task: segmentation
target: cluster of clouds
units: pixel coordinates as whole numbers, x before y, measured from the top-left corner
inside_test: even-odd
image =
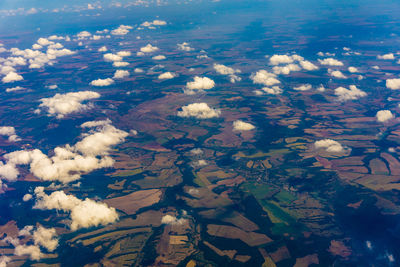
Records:
[[[124,61],[124,57],[128,57],[131,56],[131,52],[127,51],[120,51],[115,54],[111,53],[107,53],[103,55],[104,60],[108,62],[113,62],[113,66],[116,67],[125,67],[129,65],[129,63]],[[103,47],[99,49],[100,51],[100,49],[105,52],[108,49],[105,47]]]
[[[376,113],[376,117],[378,122],[385,122],[390,120],[394,118],[395,117],[390,110],[381,110]]]
[[[241,81],[241,78],[235,74],[240,73],[241,73],[241,70],[237,69],[234,69],[221,64],[214,64],[213,67],[214,69],[218,74],[225,75],[229,76],[231,84],[232,83],[233,83]]]
[[[209,107],[207,103],[193,103],[182,107],[182,111],[178,111],[177,115],[180,117],[194,117],[198,119],[204,119],[215,118],[220,116],[221,112],[219,109],[216,109]]]
[[[300,71],[303,69],[310,71],[317,70],[320,68],[309,61],[305,60],[304,59],[304,58],[298,55],[294,54],[295,55],[274,55],[269,58],[269,63],[274,66],[273,68],[273,72],[278,75],[283,74],[287,75],[291,73],[289,72],[296,71]],[[283,66],[278,66],[283,64],[287,64]]]
[[[162,20],[155,20],[151,21],[146,21],[144,22],[139,26],[144,27],[151,29],[156,29],[156,26],[163,26],[167,25],[167,22]]]
[[[27,66],[31,69],[35,69],[42,68],[46,65],[53,65],[55,61],[58,57],[69,56],[75,54],[75,52],[65,48],[61,43],[56,43],[50,40],[52,39],[55,40],[58,36],[52,36],[48,38],[39,38],[36,43],[32,47],[32,49],[27,49],[21,50],[17,48],[12,48],[8,51],[12,54],[6,58],[0,58],[0,74],[5,75],[2,79],[2,83],[10,83],[23,80],[23,77],[17,73],[16,66]],[[43,52],[41,50],[47,50]]]
[[[92,107],[92,104],[85,104],[82,102],[89,100],[99,98],[100,94],[96,92],[90,91],[82,91],[78,92],[72,92],[64,94],[57,94],[50,98],[44,98],[40,99],[41,103],[38,107],[43,108],[48,112],[49,115],[53,115],[60,119],[64,117],[69,114],[81,111],[86,110]],[[40,108],[39,110],[36,112],[40,112]]]
[[[14,252],[15,255],[20,256],[26,255],[30,257],[31,260],[38,260],[43,257],[42,248],[46,249],[47,252],[53,252],[57,248],[59,244],[59,240],[55,228],[46,228],[40,225],[35,229],[35,227],[31,225],[28,225],[18,232],[18,236],[21,237],[30,238],[33,244],[21,244],[20,239],[9,236],[2,240],[3,241],[12,245],[15,247]],[[5,262],[5,266],[11,259],[2,258],[0,260]],[[1,261],[0,264],[1,267]]]
[[[207,77],[203,77],[195,76],[193,80],[194,81],[188,82],[187,81],[186,88],[184,91],[185,94],[194,94],[197,92],[203,92],[204,90],[208,90],[214,88],[215,84],[215,82],[211,79]]]
[[[189,52],[194,50],[194,48],[190,47],[190,44],[186,42],[182,42],[184,43],[177,44],[177,46],[179,50]]]
[[[354,100],[358,99],[367,95],[367,93],[359,89],[354,85],[350,85],[348,89],[343,87],[339,87],[334,90],[335,95],[338,96],[339,101],[343,101]]]
[[[82,228],[96,227],[101,225],[105,225],[117,221],[119,217],[114,207],[109,207],[106,203],[97,202],[88,198],[82,200],[72,195],[68,195],[63,191],[55,191],[48,195],[44,192],[44,187],[36,187],[34,191],[35,192],[36,202],[34,208],[44,210],[50,210],[54,209],[68,213],[70,213],[71,224],[70,225],[71,230],[75,231]]]
[[[339,153],[343,152],[348,148],[343,147],[340,143],[334,140],[330,139],[325,139],[314,142],[314,145],[316,149],[323,149],[327,151],[328,152],[335,153]]]
[[[81,175],[101,168],[111,167],[115,161],[108,155],[112,147],[124,141],[128,134],[127,132],[118,129],[111,125],[109,121],[101,121],[101,123],[85,124],[81,127],[95,127],[85,134],[82,139],[72,146],[68,145],[56,147],[53,152],[51,158],[38,149],[14,151],[3,155],[6,163],[0,162],[0,177],[8,181],[15,181],[19,175],[18,165],[29,165],[29,169],[32,174],[43,181],[57,181],[63,183],[68,183],[80,179]]]
[[[120,25],[119,27],[111,31],[112,36],[113,35],[122,36],[128,34],[130,30],[134,29],[133,28],[132,26],[124,25]]]
[[[241,120],[237,120],[233,122],[233,129],[236,131],[249,131],[255,129],[255,126],[249,123],[245,122]]]
[[[16,142],[21,140],[16,134],[15,128],[11,126],[1,126],[0,129],[0,135],[9,137],[8,138],[8,141],[12,142]]]
[[[260,70],[255,73],[251,74],[250,78],[253,82],[255,84],[259,84],[263,85],[267,87],[273,86],[277,84],[278,84],[282,83],[276,78],[277,76],[276,74],[268,72],[267,70]]]

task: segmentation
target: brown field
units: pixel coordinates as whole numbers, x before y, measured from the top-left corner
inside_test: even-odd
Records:
[[[104,200],[108,205],[124,212],[130,215],[136,213],[140,209],[144,207],[150,206],[160,201],[161,200],[162,192],[160,189],[152,189],[150,190],[145,190],[137,191],[125,196],[108,199]]]

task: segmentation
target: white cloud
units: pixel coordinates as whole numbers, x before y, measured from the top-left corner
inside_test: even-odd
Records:
[[[215,82],[211,79],[207,77],[203,77],[195,76],[193,81],[189,82],[187,82],[186,86],[187,90],[184,91],[186,95],[187,94],[193,94],[197,91],[200,91],[212,89],[215,85]]]
[[[41,226],[40,225],[34,233],[33,232],[33,237],[35,245],[39,245],[45,248],[50,252],[53,252],[58,246],[58,240],[55,228],[45,228]]]
[[[240,120],[237,120],[233,122],[233,129],[237,131],[247,131],[255,129],[255,126],[251,124]]]
[[[154,20],[151,22],[146,21],[141,24],[142,27],[146,27],[159,26],[165,26],[167,24],[166,21],[160,20]]]
[[[111,53],[106,53],[108,54],[104,54],[103,57],[105,61],[112,61],[110,62],[118,61],[122,61],[123,59],[123,57],[122,56]]]
[[[114,80],[110,78],[105,78],[107,79],[100,79],[94,80],[90,82],[90,85],[95,86],[101,87],[106,86],[108,86],[114,83]]]
[[[313,87],[309,84],[303,84],[305,85],[301,85],[297,87],[292,88],[297,91],[307,91],[311,89]]]
[[[91,37],[91,33],[90,33],[87,31],[81,31],[83,32],[79,32],[76,36],[77,36],[79,40],[84,39]]]
[[[393,53],[387,53],[389,54],[379,55],[377,57],[378,59],[389,60],[394,60],[395,58]]]
[[[106,120],[90,121],[86,122],[82,124],[81,123],[81,128],[90,128],[102,126],[107,126],[105,125],[111,124],[111,120],[107,119]]]
[[[182,107],[182,111],[180,111],[176,114],[180,117],[194,117],[200,119],[205,119],[217,117],[222,113],[219,109],[214,109],[210,107],[209,107],[207,103],[193,103]]]
[[[47,46],[55,43],[54,42],[50,41],[46,38],[40,38],[37,40],[37,44],[41,45],[42,46]]]
[[[44,181],[58,181],[64,183],[68,183],[80,179],[82,174],[90,172],[94,170],[112,166],[114,161],[108,155],[109,150],[114,146],[124,141],[129,134],[109,124],[103,124],[97,125],[96,129],[91,130],[88,134],[83,135],[83,139],[72,146],[68,145],[61,147],[56,147],[53,152],[53,156],[49,157],[37,149],[31,150],[24,150],[16,151],[3,155],[6,161],[6,165],[0,162],[0,176],[9,181],[15,181],[20,173],[16,167],[18,165],[29,165],[31,174]]]
[[[400,79],[387,79],[386,82],[386,87],[393,90],[397,90],[400,89]]]
[[[0,259],[0,267],[7,267],[7,265],[11,260],[11,258],[6,256],[1,256]]]
[[[185,51],[187,52],[192,51],[195,49],[191,47],[190,47],[189,43],[185,42],[184,42],[180,44],[177,44],[179,50]]]
[[[4,126],[0,127],[0,135],[7,136],[8,136],[8,140],[11,142],[20,141],[21,139],[16,135],[15,128],[10,126]]]
[[[299,65],[295,64],[289,64],[285,66],[274,66],[273,68],[273,72],[278,75],[280,74],[284,74],[286,75],[290,74],[291,71],[300,71],[301,69]]]
[[[253,73],[250,77],[254,84],[261,84],[267,86],[271,86],[282,83],[280,81],[276,79],[276,74],[267,72],[266,70],[260,70],[255,73]]]
[[[15,72],[9,72],[6,76],[2,78],[2,82],[5,83],[9,83],[17,81],[23,80],[23,77]]]
[[[99,52],[104,52],[108,51],[108,50],[106,46],[103,46],[99,48],[98,51]]]
[[[23,197],[23,201],[26,202],[32,199],[32,195],[30,194],[25,194]]]
[[[114,63],[113,61],[113,66],[116,67],[125,67],[129,65],[131,63],[120,61],[115,61]]]
[[[102,225],[106,225],[114,222],[118,220],[118,215],[114,207],[109,207],[104,203],[94,201],[88,198],[81,200],[72,195],[68,195],[61,191],[56,191],[48,195],[44,192],[44,187],[35,187],[36,203],[34,208],[46,210],[55,209],[70,213],[71,221],[70,229],[73,231],[83,228],[96,227]]]
[[[129,72],[130,71],[124,70],[117,70],[114,75],[113,78],[116,79],[122,79],[128,77],[130,75]]]
[[[336,66],[342,66],[344,65],[343,62],[340,61],[333,58],[328,58],[321,60],[322,59],[318,59],[318,60],[321,65]]]
[[[242,72],[238,69],[234,69],[221,64],[214,64],[213,66],[215,70],[218,74],[230,76],[230,81],[231,83],[235,83],[237,81],[241,81],[241,79],[240,77],[236,75],[236,73],[240,73]]]
[[[334,140],[330,139],[323,139],[325,140],[320,140],[315,142],[314,145],[316,149],[324,149],[328,152],[338,153],[343,152],[346,150],[340,143]]]
[[[334,70],[334,71],[330,69],[328,69],[328,73],[333,77],[341,79],[345,79],[347,78],[342,72],[338,70]]]
[[[116,29],[112,30],[111,33],[113,35],[126,35],[128,33],[130,32],[128,31],[134,28],[131,26],[121,25]]]
[[[171,72],[167,72],[160,74],[158,77],[158,79],[162,80],[165,79],[171,79],[175,77],[175,74]]]
[[[155,60],[164,60],[167,58],[163,55],[156,55],[158,56],[153,56],[152,59]]]
[[[299,62],[302,68],[306,70],[311,71],[319,69],[318,67],[309,61],[305,60]]]
[[[181,225],[179,224],[184,224],[187,220],[182,218],[178,219],[174,216],[168,215],[166,215],[162,217],[161,222],[163,224],[167,224],[172,225],[177,224]]]
[[[122,57],[126,57],[131,56],[131,52],[129,51],[121,51],[117,52],[117,55]]]
[[[327,52],[326,53],[320,52],[318,52],[317,55],[322,57],[325,56],[332,56],[330,57],[335,56],[335,53],[331,53]]]
[[[273,86],[271,87],[263,87],[262,90],[263,91],[267,94],[278,95],[283,93],[283,90],[278,86]]]
[[[31,260],[39,260],[42,256],[42,254],[39,247],[34,245],[19,245],[15,247],[14,254],[18,256],[28,255],[29,256]]]
[[[348,71],[351,73],[356,73],[360,71],[355,67],[350,66],[349,68],[348,66]]]
[[[159,50],[159,48],[155,46],[150,45],[152,44],[148,44],[145,46],[140,48],[140,52],[145,53],[151,53]]]
[[[378,122],[385,122],[394,118],[394,116],[390,110],[381,110],[377,112],[376,117]]]
[[[97,98],[101,97],[99,93],[91,91],[81,91],[79,92],[74,92],[63,94],[57,94],[50,98],[45,98],[39,99],[42,103],[38,106],[47,109],[48,114],[57,116],[57,118],[62,118],[66,115],[72,113],[80,111],[85,110],[92,106],[87,104],[82,104],[82,102],[88,100]]]
[[[300,56],[296,55],[289,56],[287,55],[274,55],[270,57],[269,62],[271,65],[288,64],[292,63],[295,61],[300,61],[304,60],[304,58]]]
[[[142,73],[145,71],[143,69],[139,68],[135,68],[134,71],[136,73]]]
[[[347,89],[343,87],[339,87],[335,89],[335,95],[338,96],[340,101],[355,100],[361,97],[365,97],[367,94],[363,91],[359,89],[354,85],[350,85],[349,89]]]

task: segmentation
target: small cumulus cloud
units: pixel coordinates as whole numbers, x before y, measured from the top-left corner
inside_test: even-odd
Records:
[[[297,87],[292,88],[297,91],[307,91],[311,89],[313,87],[309,84],[303,84],[305,85],[301,85]]]
[[[187,220],[183,218],[178,219],[177,217],[170,215],[166,215],[162,217],[161,222],[163,224],[174,225],[179,224],[179,225],[183,224],[187,222]]]
[[[116,79],[122,79],[128,77],[129,77],[130,74],[129,71],[125,70],[117,70],[114,75],[113,78]]]
[[[214,64],[213,67],[215,71],[219,74],[224,75],[226,75],[230,77],[230,81],[231,83],[235,83],[237,81],[241,81],[241,78],[235,74],[242,72],[238,69],[234,69],[221,64]]]
[[[189,43],[185,42],[178,44],[177,45],[178,49],[182,51],[186,51],[187,52],[192,51],[195,49],[191,47],[190,47]]]
[[[342,66],[344,65],[343,62],[340,61],[333,58],[326,58],[322,60],[320,59],[318,59],[318,60],[321,65],[334,66]]]
[[[187,82],[186,87],[185,91],[184,89],[185,94],[193,94],[199,91],[201,92],[202,91],[211,89],[215,86],[215,82],[211,79],[207,77],[203,77],[195,76],[193,81],[189,82]]]
[[[237,120],[233,122],[233,129],[236,131],[249,131],[255,129],[255,126],[249,123],[245,122],[241,120]]]
[[[396,78],[398,79],[387,79],[386,82],[386,87],[393,90],[397,90],[400,89],[400,79]]]
[[[344,152],[347,149],[344,147],[338,142],[334,140],[330,139],[324,139],[315,142],[314,145],[316,149],[323,149],[327,151],[327,152],[338,153]]]
[[[333,77],[341,79],[345,79],[347,78],[342,72],[338,70],[334,70],[328,69],[328,73]]]
[[[15,72],[9,72],[6,76],[2,78],[2,82],[5,83],[10,83],[23,80],[23,77]]]
[[[167,58],[163,55],[156,55],[158,56],[153,56],[152,59],[155,60],[164,60]]]
[[[145,54],[143,53],[151,53],[155,52],[159,50],[159,48],[155,46],[150,45],[152,44],[148,44],[145,46],[140,48],[140,52],[138,52],[138,53],[142,52],[141,53]],[[141,55],[143,55],[141,54],[139,54]]]
[[[394,118],[395,117],[390,110],[381,110],[376,113],[376,117],[378,122],[385,122],[390,120]]]
[[[114,80],[110,78],[105,78],[107,79],[100,79],[94,80],[90,82],[90,85],[100,87],[108,86],[114,83]]]
[[[348,66],[348,71],[351,73],[356,73],[361,72],[355,67],[350,66],[349,68]]]
[[[125,35],[128,33],[130,32],[128,31],[134,28],[131,26],[124,25],[120,25],[119,27],[111,31],[111,34],[114,35],[120,36]]]
[[[221,112],[219,109],[216,109],[209,107],[207,103],[193,103],[182,107],[182,111],[180,111],[176,114],[180,117],[194,117],[200,119],[204,119],[215,118],[220,116]]]
[[[176,75],[174,73],[170,72],[167,72],[160,74],[158,77],[159,80],[163,80],[170,79],[174,78]]]
[[[334,92],[337,97],[338,95],[339,101],[355,100],[358,99],[367,95],[368,94],[359,89],[354,85],[350,85],[349,88],[349,89],[342,87],[340,87],[336,88]]]
[[[276,78],[276,74],[272,73],[267,72],[269,71],[264,70],[260,70],[255,73],[253,73],[250,77],[254,84],[261,84],[267,86],[271,86],[282,83],[277,79]]]
[[[389,54],[379,55],[377,57],[378,59],[387,60],[394,60],[395,58],[393,53],[387,53]]]

